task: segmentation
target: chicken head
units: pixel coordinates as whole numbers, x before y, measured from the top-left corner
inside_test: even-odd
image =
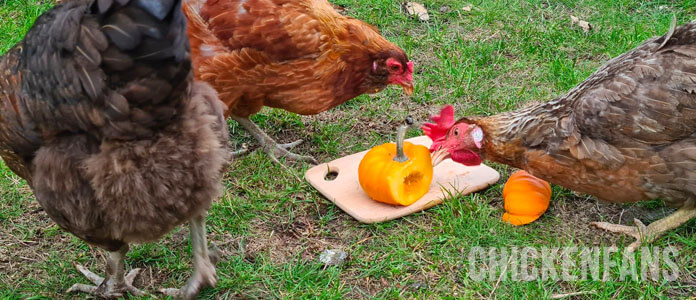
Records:
[[[430,149],[432,153],[432,162],[434,166],[450,157],[453,161],[469,166],[475,166],[482,163],[482,159],[480,155],[480,149],[482,148],[483,132],[479,126],[462,121],[454,122],[454,110],[451,105],[447,105],[442,109],[440,114],[430,118],[437,123],[428,123],[422,126],[423,132],[434,141]]]
[[[365,84],[367,93],[375,93],[381,91],[388,85],[394,84],[401,86],[407,95],[411,95],[414,89],[413,82],[413,76],[414,66],[413,62],[409,60],[403,51],[397,51],[393,49],[388,50],[378,54],[372,62],[372,67],[363,84]]]

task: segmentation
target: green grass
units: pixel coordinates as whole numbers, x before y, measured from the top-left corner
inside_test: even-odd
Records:
[[[593,292],[574,297],[580,299],[642,299],[684,297],[696,294],[696,221],[680,227],[652,245],[679,247],[682,275],[676,282],[596,281],[558,282],[473,281],[466,275],[468,251],[474,246],[489,247],[529,246],[542,247],[627,245],[632,240],[589,228],[588,221],[618,221],[621,211],[662,210],[660,202],[632,206],[604,205],[555,186],[550,210],[537,222],[519,228],[502,224],[502,181],[481,193],[455,197],[432,209],[397,220],[373,225],[360,225],[310,187],[270,161],[264,153],[255,152],[236,160],[225,178],[225,195],[213,205],[208,218],[210,239],[228,253],[218,267],[219,285],[202,293],[202,299],[225,298],[379,298],[471,298],[538,299],[561,293]],[[351,15],[378,26],[387,38],[404,48],[416,65],[416,94],[409,99],[395,87],[373,96],[362,96],[319,116],[303,117],[268,108],[252,118],[270,134],[285,143],[300,138],[306,142],[294,150],[327,161],[394,139],[394,126],[409,114],[422,121],[445,104],[454,103],[458,114],[492,114],[512,110],[532,101],[547,101],[574,86],[610,58],[627,51],[649,37],[666,33],[673,13],[680,23],[696,18],[696,4],[691,0],[661,1],[618,0],[494,1],[472,0],[473,11],[463,12],[464,1],[424,1],[432,16],[428,24],[406,17],[396,0],[337,0]],[[103,255],[56,227],[39,208],[27,186],[0,163],[0,276],[0,298],[17,299],[31,297],[65,298],[64,291],[74,283],[87,283],[72,266],[76,261],[103,273]],[[183,286],[191,270],[186,228],[179,228],[160,242],[135,246],[128,255],[127,266],[145,268],[135,284],[152,292],[161,287]],[[0,0],[0,52],[6,51],[23,36],[39,13],[51,6],[44,0]],[[315,258],[326,248],[342,248],[351,254],[347,264],[340,267],[322,267]],[[230,120],[233,143],[257,146],[250,136]],[[594,29],[588,33],[570,25],[570,14],[590,22]],[[290,164],[291,172],[300,177],[310,165]],[[494,164],[504,180],[510,169]],[[418,130],[410,130],[409,136],[419,135]]]

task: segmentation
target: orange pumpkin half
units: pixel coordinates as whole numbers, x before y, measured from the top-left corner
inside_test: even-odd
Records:
[[[397,153],[397,146],[393,143],[388,143],[377,146],[368,151],[360,163],[358,169],[359,181],[362,188],[368,196],[377,201],[389,204],[406,206],[415,202],[428,192],[433,176],[433,168],[429,149],[422,145],[417,145],[407,142],[403,142],[403,151],[408,160],[401,162],[395,160]]]
[[[405,119],[405,124],[398,127],[396,144],[392,143],[387,143],[374,147],[368,151],[361,161],[358,168],[358,176],[360,185],[367,195],[377,201],[389,204],[406,206],[415,202],[428,192],[433,176],[433,166],[429,149],[422,145],[416,145],[404,141],[407,128],[414,123],[410,116]]]
[[[530,174],[523,170],[516,172],[510,176],[503,189],[504,206],[505,212],[502,217],[503,221],[509,222],[514,225],[522,225],[530,223],[539,218],[547,209],[550,203],[551,193],[551,188],[549,183]]]

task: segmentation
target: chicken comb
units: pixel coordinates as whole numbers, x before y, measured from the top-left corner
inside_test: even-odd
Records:
[[[430,148],[430,151],[435,151],[444,141],[446,137],[448,130],[453,126],[455,122],[454,117],[454,107],[451,105],[445,105],[441,110],[439,115],[433,115],[430,119],[436,123],[426,123],[421,126],[421,128],[426,136],[427,135],[433,142]]]

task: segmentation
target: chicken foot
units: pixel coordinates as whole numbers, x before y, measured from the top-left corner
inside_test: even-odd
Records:
[[[220,251],[216,248],[208,249],[207,242],[205,224],[205,212],[190,221],[190,236],[192,248],[194,272],[192,276],[187,282],[185,286],[179,289],[170,288],[166,289],[160,289],[160,292],[166,295],[183,299],[194,299],[198,293],[202,288],[215,286],[217,282],[217,277],[215,268],[215,264],[218,260],[220,256]]]
[[[91,294],[98,297],[105,298],[115,298],[124,297],[128,291],[133,296],[143,296],[148,294],[132,286],[133,281],[140,271],[139,268],[131,270],[128,274],[124,276],[125,269],[124,258],[129,249],[127,244],[120,249],[109,253],[107,258],[106,269],[106,278],[103,278],[81,265],[76,264],[76,268],[86,277],[95,284],[95,286],[83,284],[74,284],[71,288],[67,290],[67,293],[76,292],[81,292]]]
[[[589,223],[595,227],[616,233],[622,233],[636,238],[636,241],[629,245],[627,249],[632,252],[638,249],[642,243],[650,243],[652,242],[667,232],[678,227],[683,224],[696,217],[696,207],[689,208],[681,208],[672,214],[659,220],[655,221],[647,226],[643,224],[640,220],[634,219],[635,226],[629,226],[604,222],[595,222]]]
[[[287,144],[279,144],[258,127],[257,125],[248,118],[244,117],[238,117],[233,115],[231,118],[238,122],[243,127],[259,142],[264,150],[271,158],[276,163],[281,164],[278,159],[278,157],[285,157],[290,160],[297,161],[304,161],[316,164],[318,163],[316,159],[310,156],[306,156],[295,154],[288,150],[302,143],[302,140],[298,140]]]

